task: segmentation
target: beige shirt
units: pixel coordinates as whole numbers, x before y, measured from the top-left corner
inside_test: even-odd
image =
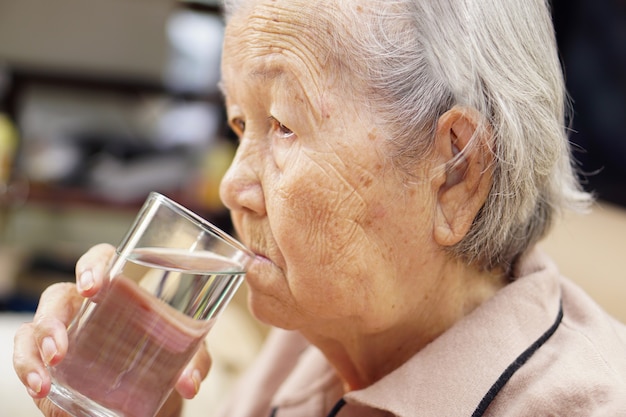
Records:
[[[238,417],[337,417],[412,416],[446,417],[457,416],[586,416],[626,417],[626,326],[608,316],[580,289],[559,274],[553,262],[536,250],[522,264],[517,279],[418,353],[403,365],[370,387],[345,394],[342,399],[341,383],[321,352],[306,342],[298,333],[276,330],[271,334],[256,364],[245,377],[221,416]]]

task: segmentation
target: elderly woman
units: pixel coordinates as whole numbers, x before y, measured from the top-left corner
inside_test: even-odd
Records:
[[[230,125],[239,138],[239,149],[221,185],[221,197],[230,211],[238,235],[257,255],[246,277],[251,311],[260,320],[276,327],[254,367],[244,378],[223,416],[449,416],[626,415],[626,327],[606,315],[535,247],[560,210],[585,208],[590,200],[577,183],[570,158],[564,119],[564,87],[548,8],[545,0],[316,0],[234,0],[226,3],[227,26],[223,54],[222,83]],[[98,246],[82,257],[77,266],[78,285],[55,285],[44,293],[34,322],[23,326],[15,340],[15,369],[46,415],[63,415],[45,399],[51,383],[45,365],[61,362],[68,346],[65,329],[83,296],[92,296],[99,290],[111,246]],[[177,382],[179,396],[192,398],[209,367],[208,355],[202,350]]]

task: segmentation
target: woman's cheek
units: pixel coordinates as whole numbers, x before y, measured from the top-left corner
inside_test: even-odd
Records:
[[[363,245],[366,241],[363,230],[353,216],[360,211],[361,207],[352,207],[350,198],[341,198],[342,194],[328,185],[334,183],[329,177],[316,175],[310,171],[303,171],[302,175],[288,187],[289,191],[283,191],[280,207],[274,224],[278,226],[277,236],[288,264],[301,270],[319,273],[321,269],[329,268],[334,271],[351,269],[358,265],[355,258],[366,249]]]

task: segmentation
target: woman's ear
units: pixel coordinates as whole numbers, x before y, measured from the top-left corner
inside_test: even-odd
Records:
[[[490,129],[483,121],[483,116],[474,109],[455,106],[439,118],[436,130],[434,148],[436,164],[432,183],[436,193],[436,210],[434,220],[434,237],[436,242],[443,246],[451,246],[459,242],[467,233],[489,193],[492,183],[494,157],[490,146],[491,136]]]

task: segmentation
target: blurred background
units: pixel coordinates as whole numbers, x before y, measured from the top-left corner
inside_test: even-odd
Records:
[[[587,188],[603,199],[626,207],[626,133],[624,126],[626,119],[626,2],[622,0],[552,0],[554,23],[561,56],[565,71],[567,86],[573,106],[573,117],[570,137],[574,145],[574,155],[581,164]]]
[[[41,288],[58,279],[73,279],[73,265],[79,255],[97,241],[118,242],[147,194],[153,190],[166,194],[225,228],[230,228],[229,219],[218,198],[219,180],[234,154],[233,142],[228,136],[220,94],[217,88],[223,28],[218,2],[177,2],[169,0],[0,0],[0,221],[3,249],[0,256],[6,258],[0,278],[0,308],[11,310],[33,310]]]
[[[219,1],[131,0],[0,0],[0,353],[0,374],[12,374],[9,357],[16,324],[33,312],[42,289],[56,281],[73,281],[76,259],[95,242],[117,243],[126,231],[145,196],[155,189],[183,203],[228,231],[231,227],[229,218],[218,198],[218,184],[234,153],[234,141],[225,124],[225,115],[217,86],[223,29]],[[626,4],[620,0],[552,0],[553,16],[573,109],[570,135],[585,187],[596,194],[599,202],[589,216],[568,215],[542,244],[557,261],[564,274],[573,278],[614,315],[626,322],[626,191]],[[251,358],[264,332],[238,321],[232,328],[246,329],[251,338],[222,350],[233,370],[243,366],[241,358]],[[7,415],[18,417],[32,414],[15,409]],[[14,380],[15,389],[27,396]],[[213,396],[221,391],[212,386]],[[12,392],[0,386],[0,393]]]

